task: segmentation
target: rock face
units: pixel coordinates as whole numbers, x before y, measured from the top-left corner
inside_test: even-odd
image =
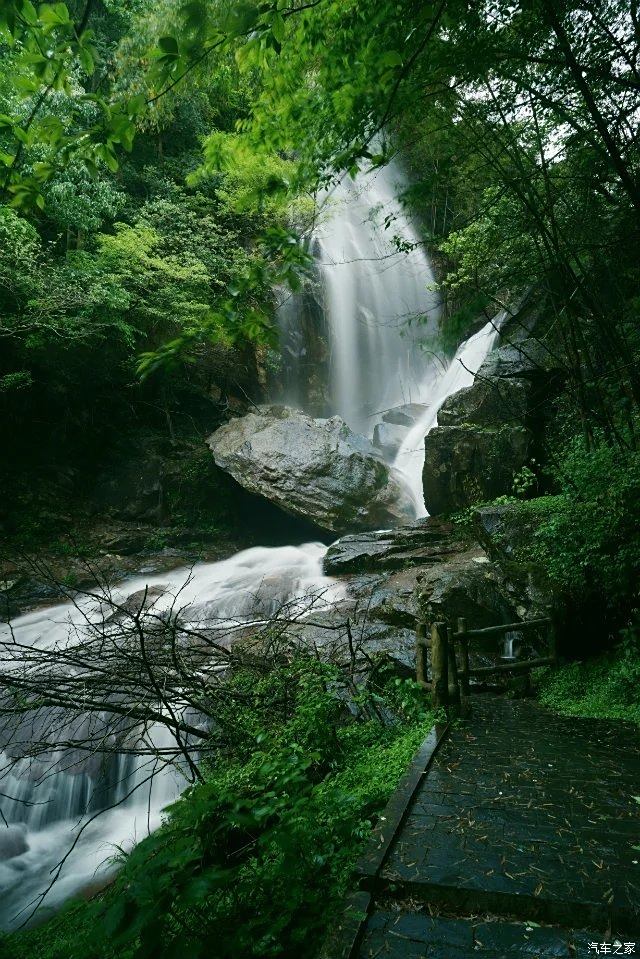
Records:
[[[426,409],[425,405],[408,403],[385,412],[382,416],[383,422],[407,427],[413,426],[416,421],[420,418]]]
[[[425,623],[428,633],[433,623],[443,621],[455,625],[459,617],[465,617],[474,629],[548,614],[540,602],[541,597],[527,575],[511,577],[502,563],[486,552],[480,544],[462,535],[457,527],[432,516],[390,531],[354,534],[341,538],[329,548],[324,561],[324,572],[339,577],[345,586],[344,607],[333,612],[336,622],[350,620],[353,639],[365,671],[370,668],[369,657],[384,656],[409,675],[415,661],[415,630],[418,622]],[[473,666],[499,662],[504,650],[503,639],[490,638],[485,641],[475,641],[471,653]],[[514,633],[514,656],[536,655],[540,652],[537,640]],[[319,647],[346,645],[340,630],[313,638]]]
[[[552,615],[557,604],[554,599],[553,586],[540,565],[524,559],[525,548],[530,546],[545,515],[542,507],[553,498],[545,497],[536,501],[538,507],[532,510],[529,503],[502,504],[483,507],[476,511],[473,518],[476,535],[490,557],[499,564],[508,576],[514,590],[520,593],[522,603],[527,609],[527,618],[537,618]]]
[[[541,510],[533,511],[524,503],[509,503],[492,505],[479,508],[474,515],[474,528],[479,540],[490,555],[498,561],[519,559],[519,551],[521,547],[530,545],[544,515]],[[536,502],[545,503],[544,499]]]
[[[229,473],[244,488],[271,501],[286,512],[310,520],[322,530],[339,533],[348,529],[367,530],[396,525],[411,518],[411,501],[401,482],[381,460],[378,453],[367,439],[352,432],[337,415],[329,419],[314,419],[296,410],[281,406],[266,406],[222,426],[207,440],[218,466]]]
[[[501,330],[501,346],[488,354],[480,368],[473,384],[449,397],[438,412],[438,425],[426,436],[423,481],[426,508],[431,515],[455,511],[512,491],[514,475],[535,455],[535,440],[545,405],[545,398],[551,394],[555,383],[561,376],[557,360],[545,345],[538,314],[529,305],[518,312]]]
[[[529,432],[521,426],[507,425],[499,429],[477,429],[462,425],[433,429],[425,442],[425,460],[423,479],[426,509],[433,515],[455,511],[511,491],[514,473],[527,462],[530,442]]]
[[[344,536],[330,547],[324,559],[324,570],[329,575],[336,575],[384,570],[397,570],[439,562],[463,548],[452,524],[431,518],[426,518],[409,525],[386,531]]]
[[[383,422],[374,426],[373,441],[373,445],[387,458],[392,459],[399,449],[407,434],[407,427],[402,425],[396,425]]]
[[[464,617],[477,628],[518,620],[515,597],[510,594],[510,586],[500,568],[490,560],[479,546],[472,547],[450,558],[445,565],[425,570],[420,578],[417,601],[421,616],[428,626],[438,621],[456,622],[458,617]]]

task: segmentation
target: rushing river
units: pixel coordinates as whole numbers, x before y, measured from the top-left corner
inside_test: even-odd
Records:
[[[404,475],[411,488],[417,517],[425,514],[421,483],[424,437],[436,420],[437,410],[447,396],[473,381],[473,377],[497,336],[491,323],[462,345],[449,366],[419,344],[436,333],[439,310],[431,266],[414,229],[396,200],[399,171],[392,166],[355,182],[346,177],[328,197],[313,242],[322,289],[320,303],[330,351],[325,386],[332,412],[341,414],[354,430],[372,436],[383,412],[412,403],[414,421],[404,432],[389,462]],[[131,846],[159,824],[162,810],[182,789],[185,781],[170,768],[149,779],[149,759],[137,760],[129,754],[115,757],[98,778],[94,769],[60,762],[60,755],[34,762],[24,758],[6,774],[17,753],[5,731],[0,792],[0,924],[9,928],[21,923],[50,884],[79,830],[101,808],[106,809],[86,827],[44,899],[44,908],[54,908],[74,893],[105,880],[115,848]],[[183,617],[201,627],[224,618],[240,621],[268,615],[283,604],[317,592],[327,603],[340,596],[341,585],[323,575],[322,562],[326,548],[317,542],[298,546],[251,548],[223,561],[130,580],[120,586],[115,597],[118,603],[146,588],[157,588],[156,608],[161,610],[179,595]],[[98,601],[88,598],[83,602],[64,604],[23,615],[12,623],[15,638],[26,646],[53,650],[70,641],[102,614]],[[297,305],[293,297],[280,313],[283,329],[302,357],[305,351],[304,334],[296,329]],[[2,627],[0,641],[12,642],[7,627]]]

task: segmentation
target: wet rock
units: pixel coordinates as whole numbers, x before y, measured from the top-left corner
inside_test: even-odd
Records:
[[[22,825],[17,825],[11,824],[7,827],[3,823],[0,827],[0,862],[9,860],[24,854],[30,849],[26,838],[26,827]]]
[[[545,411],[565,378],[560,361],[547,341],[545,330],[544,303],[540,297],[527,296],[515,314],[500,326],[500,345],[486,356],[472,385],[450,396],[438,411],[437,426],[426,436],[423,480],[426,508],[432,515],[466,508],[484,500],[512,492],[514,475],[533,457],[540,457],[543,446],[540,441],[545,429]]]
[[[385,423],[409,427],[413,426],[426,410],[425,406],[421,404],[406,404],[387,411],[382,415],[382,419]]]
[[[509,579],[513,593],[519,595],[518,618],[530,618],[537,618],[550,615],[556,606],[552,585],[541,565],[532,561],[527,552],[541,523],[547,514],[547,508],[553,505],[554,497],[542,497],[534,501],[482,507],[475,512],[473,518],[476,535],[491,558],[500,564]]]
[[[522,548],[530,545],[537,530],[545,514],[544,509],[534,510],[529,503],[511,503],[480,507],[473,515],[475,532],[488,553],[497,560],[513,560],[518,558]],[[541,498],[543,507],[546,499],[551,503],[551,498]]]
[[[440,620],[455,624],[459,617],[464,617],[473,628],[481,628],[503,622],[511,622],[517,619],[514,597],[510,595],[506,579],[501,569],[491,561],[480,546],[473,546],[463,552],[451,557],[447,563],[423,570],[419,584],[417,601],[421,616],[428,626]]]
[[[410,518],[412,511],[411,501],[400,477],[393,473],[367,439],[352,432],[341,418],[315,419],[289,407],[272,406],[260,408],[221,427],[207,440],[217,465],[228,472],[244,488],[270,501],[287,513],[308,519],[323,530],[339,533],[347,529],[364,530],[396,525]]]
[[[460,425],[434,428],[425,439],[425,460],[423,474],[425,504],[430,514],[435,515],[463,509],[471,505],[511,492],[514,474],[528,461],[531,438],[529,431],[521,426],[508,424],[498,428],[482,428]]]
[[[153,608],[159,598],[164,595],[168,588],[167,584],[157,584],[148,586],[132,593],[122,601],[118,603],[118,608],[110,615],[106,618],[106,622],[117,622],[139,616]]]
[[[373,446],[379,449],[385,458],[393,459],[399,449],[407,434],[407,426],[393,425],[383,422],[374,426],[373,441]]]
[[[367,593],[376,588],[376,583],[360,581],[350,589],[350,594],[344,603],[329,610],[315,613],[309,622],[301,621],[288,628],[287,637],[290,643],[297,646],[307,654],[311,650],[324,661],[331,662],[354,673],[358,682],[366,682],[369,676],[384,663],[391,666],[396,672],[407,677],[415,676],[415,625],[411,620],[408,625],[399,626],[376,618],[366,601]]]
[[[395,571],[383,576],[355,577],[349,585],[349,592],[358,598],[358,608],[366,611],[367,618],[397,628],[411,630],[414,634],[419,615],[416,599],[416,591],[422,576],[422,566]]]
[[[510,379],[486,380],[478,380],[471,386],[461,390],[449,397],[443,404],[438,413],[438,427],[468,425],[490,427],[502,424],[511,424],[523,426],[526,418],[531,390],[531,384],[522,379]]]
[[[465,618],[469,628],[478,629],[535,617],[548,614],[539,608],[526,590],[526,584],[512,580],[498,564],[491,561],[480,547],[476,546],[451,558],[445,565],[423,570],[419,580],[415,602],[416,615],[426,624],[427,635],[435,622],[446,622],[455,628],[459,617]],[[505,637],[490,637],[474,639],[470,648],[471,667],[499,664],[505,652]],[[546,636],[514,631],[509,637],[511,644],[510,655],[516,658],[534,658],[547,652]]]
[[[457,392],[447,399],[438,413],[438,425],[425,437],[425,460],[423,474],[425,504],[430,514],[435,515],[465,508],[475,503],[511,492],[514,474],[526,464],[529,458],[532,438],[527,425],[527,417],[532,391],[531,383],[523,379],[489,378],[476,378],[473,385]]]
[[[438,562],[463,548],[460,535],[452,524],[428,516],[410,525],[401,526],[391,530],[363,533],[344,536],[330,546],[324,560],[324,571],[330,575],[336,575],[369,571],[394,570]]]
[[[491,352],[485,359],[479,372],[481,376],[507,378],[514,378],[519,377],[530,380],[535,380],[559,369],[560,363],[554,352],[542,341],[531,338],[526,338],[520,342],[506,343]]]

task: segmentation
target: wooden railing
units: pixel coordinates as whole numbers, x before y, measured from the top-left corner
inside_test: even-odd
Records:
[[[433,623],[428,641],[425,624],[419,622],[416,634],[416,667],[417,681],[425,688],[431,691],[433,708],[442,707],[465,716],[470,712],[470,677],[488,677],[495,675],[524,672],[529,680],[531,668],[555,664],[557,660],[554,632],[551,618],[545,618],[499,625],[478,629],[468,629],[464,618],[458,618],[456,632],[445,622]],[[550,655],[526,660],[515,660],[484,667],[470,668],[469,651],[469,641],[504,636],[510,632],[538,631],[548,629]],[[427,674],[427,653],[430,649],[431,669],[431,679]]]

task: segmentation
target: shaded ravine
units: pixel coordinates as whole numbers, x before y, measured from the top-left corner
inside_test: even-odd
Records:
[[[407,478],[414,492],[417,516],[424,513],[421,489],[424,436],[435,422],[437,410],[449,395],[469,383],[496,337],[490,324],[463,345],[446,371],[433,357],[419,350],[420,334],[435,332],[438,306],[429,286],[434,278],[427,258],[419,246],[405,256],[384,235],[384,220],[393,217],[391,233],[414,245],[417,234],[394,199],[398,170],[389,170],[364,183],[343,182],[333,199],[332,214],[319,228],[315,248],[323,281],[323,308],[332,346],[325,390],[333,412],[340,413],[353,428],[372,436],[379,413],[410,402],[422,408],[416,422],[408,429],[396,457],[396,466]],[[0,808],[8,826],[0,822],[0,925],[10,928],[21,922],[50,883],[53,871],[72,845],[79,827],[100,808],[108,809],[87,827],[45,899],[45,908],[55,908],[71,895],[107,878],[114,847],[130,847],[159,825],[162,808],[178,794],[183,785],[178,772],[166,770],[147,783],[149,759],[139,762],[130,756],[116,756],[98,778],[94,771],[52,772],[25,759],[11,769],[11,730],[5,726],[0,744],[5,746],[0,784]],[[158,608],[171,604],[178,593],[189,621],[201,627],[225,617],[240,620],[269,615],[282,604],[318,592],[327,603],[339,597],[341,585],[323,574],[322,561],[327,548],[318,542],[301,545],[249,549],[223,561],[130,580],[117,588],[119,602],[148,586],[159,588]],[[27,645],[51,649],[72,641],[84,618],[100,615],[97,602],[80,610],[72,602],[21,616],[13,624],[14,635]],[[4,626],[0,633],[3,660],[11,656],[11,635]],[[405,319],[419,314],[426,320],[407,329]]]

